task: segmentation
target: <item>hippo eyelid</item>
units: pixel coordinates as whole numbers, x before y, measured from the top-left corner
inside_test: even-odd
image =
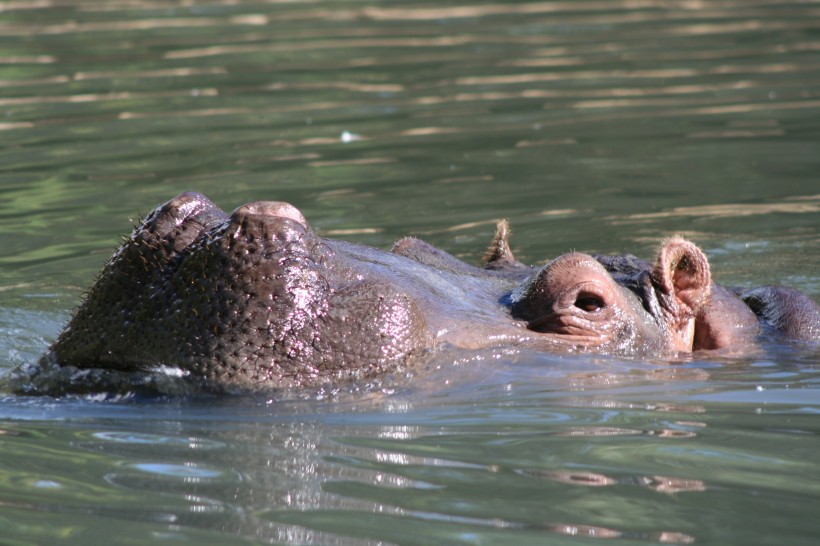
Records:
[[[562,307],[568,308],[573,307],[585,312],[596,312],[609,306],[612,302],[612,288],[605,278],[591,278],[577,284],[565,291],[562,301]]]
[[[599,294],[586,291],[582,291],[577,294],[573,306],[581,310],[590,313],[595,313],[606,307],[606,303],[603,297]]]

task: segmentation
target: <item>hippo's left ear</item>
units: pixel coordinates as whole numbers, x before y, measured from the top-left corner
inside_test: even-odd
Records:
[[[506,219],[500,219],[496,225],[496,231],[493,239],[482,257],[482,261],[485,265],[485,268],[494,269],[506,264],[515,263],[516,261],[509,246],[509,234],[510,232],[509,225]]]
[[[673,344],[677,350],[691,351],[691,338],[694,327],[694,318],[702,306],[707,303],[711,294],[711,277],[708,261],[704,253],[694,244],[680,237],[673,237],[662,244],[651,273],[651,277],[667,324],[675,338]]]
[[[531,268],[516,260],[510,248],[509,243],[510,229],[507,220],[503,219],[497,222],[496,227],[496,231],[492,241],[483,255],[482,260],[485,269],[492,270],[505,270],[510,271],[521,270],[530,271]]]

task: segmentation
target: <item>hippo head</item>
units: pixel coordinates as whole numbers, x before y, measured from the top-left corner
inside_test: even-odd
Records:
[[[294,388],[334,385],[341,380],[378,378],[425,359],[437,347],[447,345],[468,349],[505,348],[511,344],[543,350],[584,349],[599,353],[664,355],[695,350],[753,346],[759,327],[755,312],[776,330],[791,338],[820,342],[820,306],[801,293],[776,286],[737,292],[712,283],[707,258],[693,243],[677,237],[664,241],[652,263],[627,255],[602,257],[570,252],[537,269],[515,261],[509,246],[507,222],[501,221],[480,270],[416,238],[404,238],[389,252],[318,236],[298,209],[284,202],[262,201],[242,205],[228,215],[201,194],[184,193],[152,211],[107,263],[72,318],[41,362],[46,370],[53,365],[128,373],[167,370],[220,389]]]
[[[513,316],[526,321],[529,329],[546,335],[550,340],[596,351],[623,354],[655,352],[689,352],[698,348],[695,333],[697,319],[705,305],[709,302],[712,288],[708,261],[702,251],[691,242],[676,237],[663,242],[653,264],[630,256],[595,256],[579,253],[564,254],[555,259],[529,277],[509,296]]]

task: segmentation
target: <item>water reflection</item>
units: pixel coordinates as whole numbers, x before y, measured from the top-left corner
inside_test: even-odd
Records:
[[[71,21],[60,24],[28,25],[16,23],[12,25],[0,25],[0,36],[52,35],[97,32],[130,31],[150,30],[164,28],[189,27],[223,27],[233,25],[244,25],[258,26],[265,25],[269,22],[265,16],[257,15],[246,15],[241,16],[222,18],[188,17],[182,18],[160,18],[154,19],[148,18],[129,21],[80,22]]]
[[[617,223],[626,223],[632,221],[641,221],[651,219],[674,217],[711,217],[720,218],[761,215],[777,213],[790,214],[820,213],[820,196],[795,196],[781,202],[767,203],[731,203],[716,205],[707,205],[692,207],[678,207],[669,211],[655,213],[635,214],[612,220]]]
[[[361,539],[406,542],[419,531],[419,543],[445,540],[456,535],[518,541],[562,535],[682,543],[698,540],[700,522],[678,517],[681,506],[717,509],[729,490],[768,489],[808,495],[816,486],[782,468],[807,469],[815,451],[805,441],[814,416],[789,413],[790,429],[779,428],[780,416],[756,414],[739,436],[725,425],[736,410],[731,406],[668,402],[665,391],[695,387],[685,374],[680,377],[638,373],[630,368],[616,384],[622,394],[600,387],[568,393],[563,372],[548,381],[535,382],[539,369],[495,362],[494,374],[477,393],[473,382],[455,383],[436,400],[419,399],[410,393],[388,396],[342,397],[320,406],[298,401],[254,404],[251,400],[205,400],[144,406],[85,408],[73,426],[55,428],[49,423],[5,422],[4,461],[15,478],[0,481],[0,495],[40,500],[37,509],[43,516],[55,510],[90,511],[115,523],[122,520],[214,530],[287,543],[344,544]],[[792,459],[773,459],[766,449],[773,441]],[[146,422],[132,411],[153,413],[154,419]],[[771,380],[800,380],[792,374]],[[728,444],[721,439],[726,433],[736,439]],[[84,473],[67,478],[80,465]],[[711,383],[702,392],[715,391]]]
[[[58,103],[77,103],[132,100],[139,99],[153,98],[187,97],[192,95],[192,91],[188,90],[183,90],[179,91],[168,91],[149,93],[141,93],[123,92],[117,93],[93,94],[41,97],[25,97],[0,99],[0,106],[7,106],[27,104]],[[198,96],[216,96],[219,92],[215,89],[197,89],[195,93]]]
[[[142,80],[156,78],[171,78],[194,77],[209,75],[224,75],[228,74],[228,70],[224,67],[218,66],[212,67],[186,67],[149,70],[113,71],[77,72],[70,78],[76,81],[93,80],[118,80],[127,79]],[[59,78],[68,78],[64,76]]]

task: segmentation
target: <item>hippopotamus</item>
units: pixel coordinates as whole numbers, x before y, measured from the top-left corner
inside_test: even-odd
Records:
[[[755,344],[762,327],[785,337],[817,342],[820,337],[820,306],[806,295],[791,289],[774,286],[743,290],[713,284],[707,257],[695,244],[677,236],[662,241],[652,262],[630,255],[608,256],[569,252],[539,267],[518,263],[510,249],[508,223],[501,221],[479,268],[411,236],[400,240],[388,251],[319,236],[296,207],[285,202],[263,201],[244,204],[228,215],[199,193],[183,193],[153,210],[109,260],[62,333],[43,358],[53,365],[133,372],[167,366],[222,390],[307,387],[372,377],[412,365],[445,346],[467,349],[524,348],[542,351],[668,356],[697,351],[742,350]]]

